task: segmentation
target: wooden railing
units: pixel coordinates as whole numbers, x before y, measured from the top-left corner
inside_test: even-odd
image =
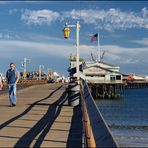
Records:
[[[38,84],[43,84],[47,83],[47,80],[20,80],[19,79],[18,84],[29,84],[33,85]]]
[[[47,82],[47,80],[19,80],[17,84],[18,87],[19,85],[19,89],[21,85],[23,87],[26,86],[35,85],[42,84],[46,84]],[[6,89],[7,87],[8,86],[6,82],[4,82],[3,85],[3,89]]]
[[[112,135],[110,130],[102,115],[97,106],[95,102],[94,101],[93,97],[91,95],[87,84],[86,81],[82,80],[80,84],[81,88],[80,90],[81,98],[81,104],[83,116],[83,121],[85,137],[85,147],[118,147],[118,146]]]

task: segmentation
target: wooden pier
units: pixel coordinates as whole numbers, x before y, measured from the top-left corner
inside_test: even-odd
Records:
[[[127,89],[141,88],[148,88],[148,82],[143,81],[139,82],[141,81],[129,81],[125,83],[124,87]]]
[[[70,97],[67,92],[67,87],[70,84],[54,83],[46,84],[34,85],[21,89],[17,90],[17,105],[14,107],[9,107],[8,93],[0,94],[0,117],[0,147],[117,147],[117,144],[112,135],[107,124],[104,119],[96,105],[92,96],[88,88],[86,81],[83,80],[80,84],[76,83],[79,87],[72,86],[71,91],[74,91],[76,88],[80,88],[80,92],[78,92],[80,101],[79,100],[79,104],[72,102],[78,100],[74,98],[75,94]]]
[[[92,95],[94,97],[92,98],[99,99],[111,99],[118,98],[123,95],[124,89],[124,84],[122,83],[105,83],[93,84],[89,83],[89,87]]]
[[[17,91],[17,106],[13,107],[8,107],[9,103],[8,98],[8,93],[0,95],[0,147],[83,147],[84,142],[83,141],[82,113],[81,112],[80,106],[73,107],[68,105],[67,100],[67,96],[65,92],[67,85],[61,84],[46,84],[42,85],[36,85]]]

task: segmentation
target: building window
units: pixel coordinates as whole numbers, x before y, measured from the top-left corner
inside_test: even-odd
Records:
[[[121,75],[117,75],[116,78],[116,80],[121,80]]]
[[[115,76],[110,76],[110,80],[113,81],[115,81],[115,79],[116,81]]]

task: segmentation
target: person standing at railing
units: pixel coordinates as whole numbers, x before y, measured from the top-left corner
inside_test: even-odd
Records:
[[[0,90],[2,90],[3,86],[3,82],[2,75],[0,72]]]
[[[17,101],[16,94],[16,86],[19,79],[19,73],[15,67],[15,64],[14,63],[10,63],[10,69],[7,70],[6,77],[7,82],[9,91],[9,96],[10,106],[16,106]]]

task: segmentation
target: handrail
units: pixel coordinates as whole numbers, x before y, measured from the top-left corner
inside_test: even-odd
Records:
[[[84,135],[85,139],[85,145],[84,143],[85,147],[96,147],[95,141],[92,131],[92,129],[90,124],[90,120],[87,112],[86,104],[84,100],[83,93],[84,95],[83,89],[80,90],[81,98],[81,104],[83,116],[83,122],[85,137]]]
[[[82,80],[80,84],[81,86],[80,95],[81,93],[81,104],[83,115],[83,121],[85,136],[85,147],[118,147],[118,146],[112,135],[110,130],[102,115],[97,106],[92,96],[91,95],[87,84],[86,81]]]

